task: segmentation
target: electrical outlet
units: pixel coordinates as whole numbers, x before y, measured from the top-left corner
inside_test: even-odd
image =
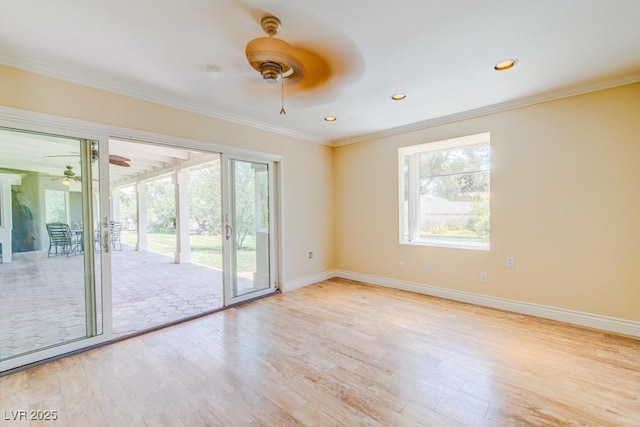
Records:
[[[405,265],[404,261],[401,261],[400,264],[400,270],[404,270],[405,266]]]
[[[313,253],[311,250],[308,254],[308,258],[311,259],[313,258]]]
[[[480,281],[483,283],[487,283],[488,281],[488,277],[486,272],[481,272],[480,275]]]
[[[506,266],[512,268],[513,268],[515,264],[514,263],[514,257],[510,256],[506,258]]]
[[[425,273],[431,273],[431,266],[430,264],[426,264],[425,267]]]

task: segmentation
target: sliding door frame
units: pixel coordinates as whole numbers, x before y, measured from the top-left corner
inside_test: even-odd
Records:
[[[51,358],[104,343],[112,339],[111,334],[112,311],[111,302],[111,287],[109,269],[103,267],[110,264],[110,254],[102,254],[100,269],[101,294],[99,300],[96,293],[95,260],[96,254],[93,250],[93,244],[85,246],[83,270],[85,274],[83,283],[85,290],[85,337],[76,338],[61,344],[53,344],[42,349],[38,349],[0,361],[0,373]],[[81,183],[82,189],[83,221],[93,220],[93,197],[91,173],[91,141],[97,141],[101,146],[101,137],[90,132],[66,129],[29,122],[17,122],[6,120],[0,113],[0,127],[18,132],[32,133],[36,135],[51,135],[78,141],[80,149],[81,167],[81,175],[89,178]],[[105,179],[108,183],[108,156],[99,158],[99,171],[100,179]],[[109,204],[108,197],[108,186],[101,185],[99,189],[100,211],[103,212],[104,206]],[[93,223],[84,223],[85,242],[91,235],[86,233],[93,230]],[[102,322],[102,332],[97,334],[97,322]],[[98,300],[102,305],[101,310],[97,310]],[[101,312],[101,317],[97,318],[97,312]]]
[[[111,195],[109,183],[109,137],[102,136],[98,141],[99,181],[101,183],[98,198],[100,217],[93,219],[94,223],[99,225],[100,240],[96,243],[94,239],[94,245],[101,245],[101,248],[94,248],[94,253],[96,253],[95,249],[99,249],[101,272],[101,282],[103,309],[103,329],[104,341],[112,340],[113,320],[112,289],[112,271],[111,248],[110,241],[111,203],[110,199]],[[106,182],[106,186],[101,184]]]
[[[222,215],[224,235],[223,245],[224,263],[223,273],[224,281],[224,299],[223,303],[225,307],[274,293],[277,289],[277,259],[277,228],[278,218],[276,204],[276,195],[278,191],[276,185],[276,167],[275,162],[250,156],[242,156],[222,154]],[[269,219],[268,230],[269,240],[268,244],[269,258],[269,280],[267,288],[239,295],[234,295],[234,282],[233,278],[236,265],[233,261],[236,255],[235,245],[236,233],[235,227],[230,226],[233,222],[234,205],[233,196],[235,192],[235,180],[232,174],[231,162],[235,161],[263,164],[267,166],[268,178],[268,199]]]
[[[184,149],[190,149],[233,156],[250,161],[270,163],[270,226],[271,230],[270,243],[270,287],[277,291],[282,276],[284,263],[281,244],[283,235],[281,202],[282,180],[281,172],[282,156],[240,148],[214,142],[207,142],[144,131],[31,111],[4,106],[0,106],[0,126],[28,131],[99,142],[99,178],[101,183],[109,183],[109,139],[119,139]],[[103,326],[102,334],[61,345],[0,362],[0,376],[4,372],[27,365],[99,345],[112,340],[112,317],[111,254],[110,250],[102,250],[95,254],[100,259],[101,269],[102,315]],[[110,219],[109,185],[100,185],[99,207],[101,214],[100,221],[102,225],[103,233]],[[110,241],[102,236],[101,241]],[[99,220],[94,217],[93,221]]]

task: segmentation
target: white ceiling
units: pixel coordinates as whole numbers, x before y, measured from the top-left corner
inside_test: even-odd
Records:
[[[486,107],[515,105],[640,80],[640,1],[636,0],[401,0],[325,0],[321,1],[249,0],[12,0],[4,2],[0,16],[0,63],[18,67],[311,140],[334,145],[356,141],[369,135],[472,112]],[[305,92],[285,87],[285,115],[280,115],[280,87],[263,82],[245,59],[244,50],[248,41],[264,35],[258,21],[266,14],[277,15],[284,24],[278,38],[316,53],[326,59],[333,75],[323,87]],[[491,68],[498,60],[516,57],[520,62],[511,70],[499,73]],[[208,66],[218,67],[225,76],[216,81],[207,75]],[[401,102],[390,101],[391,93],[406,92],[409,97]],[[337,116],[337,121],[329,124],[322,119],[328,115]]]
[[[66,168],[70,166],[75,174],[79,176],[83,173],[80,163],[80,143],[78,139],[34,133],[0,129],[0,173],[22,174],[26,172],[34,172],[53,181],[61,181]],[[114,164],[109,164],[109,176],[111,188],[125,187],[140,181],[151,180],[168,176],[177,170],[192,170],[219,162],[219,155],[214,153],[204,153],[199,151],[110,139],[109,144],[110,154],[127,157],[129,166],[125,167]],[[92,161],[94,178],[98,173],[97,164]],[[80,192],[80,186],[76,185],[72,190]]]

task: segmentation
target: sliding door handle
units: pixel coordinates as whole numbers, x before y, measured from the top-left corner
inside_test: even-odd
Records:
[[[226,232],[225,236],[226,240],[229,240],[231,238],[233,231],[232,227],[228,225],[225,226]]]
[[[110,237],[109,231],[105,231],[105,232],[101,241],[102,248],[105,253],[108,253],[110,248],[110,243],[109,245]]]
[[[104,216],[102,222],[102,230],[104,230],[104,234],[103,232],[102,235],[100,242],[99,242],[102,247],[102,250],[106,253],[108,253],[110,248],[110,224],[108,216]]]

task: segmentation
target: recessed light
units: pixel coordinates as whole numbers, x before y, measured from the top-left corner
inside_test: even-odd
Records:
[[[326,116],[324,119],[325,121],[330,122],[335,122],[337,119],[337,117],[333,116]]]
[[[406,94],[402,93],[396,93],[392,95],[391,98],[396,101],[403,100],[406,98]]]
[[[507,70],[515,66],[517,62],[517,59],[507,59],[499,62],[494,66],[494,70],[498,71],[502,71]]]

